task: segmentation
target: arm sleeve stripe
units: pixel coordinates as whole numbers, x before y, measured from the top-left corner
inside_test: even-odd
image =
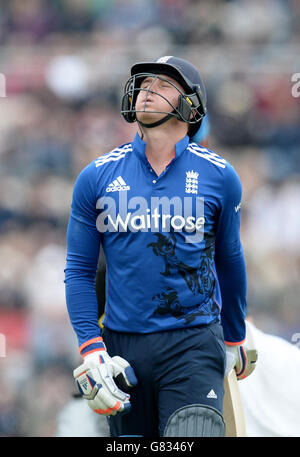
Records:
[[[98,337],[91,339],[82,344],[79,348],[79,352],[81,353],[83,349],[84,349],[88,346],[94,343],[99,342],[103,342],[103,338],[101,337]]]
[[[239,342],[233,342],[225,341],[225,344],[229,346],[235,346],[243,344],[245,341],[245,339]]]

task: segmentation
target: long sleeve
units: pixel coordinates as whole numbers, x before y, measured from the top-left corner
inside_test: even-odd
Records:
[[[72,205],[67,232],[67,255],[65,273],[65,286],[67,307],[71,322],[78,339],[79,346],[85,345],[89,350],[101,347],[102,343],[99,339],[101,332],[98,323],[98,306],[95,288],[95,277],[99,255],[100,243],[100,234],[96,227],[97,212],[96,207],[95,184],[95,165],[92,163],[83,170],[78,177],[75,184],[73,194]]]
[[[225,177],[222,205],[218,218],[216,234],[216,253],[215,258],[217,273],[221,290],[222,304],[221,318],[224,332],[225,342],[229,344],[239,344],[243,342],[245,338],[245,324],[246,302],[247,285],[246,266],[240,238],[241,208],[242,188],[240,180],[233,167],[228,164],[228,168]]]

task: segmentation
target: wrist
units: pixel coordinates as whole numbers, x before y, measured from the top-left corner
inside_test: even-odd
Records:
[[[103,353],[106,352],[106,347],[104,343],[103,338],[99,336],[86,341],[79,348],[80,355],[82,356],[84,360],[91,355],[103,352]]]

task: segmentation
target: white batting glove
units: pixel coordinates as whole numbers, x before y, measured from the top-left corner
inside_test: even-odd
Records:
[[[230,345],[226,345],[226,366],[225,375],[226,377],[233,368],[234,368],[236,372],[237,379],[240,380],[245,378],[251,374],[255,370],[258,354],[256,349],[249,349],[244,345],[236,345],[232,346]]]
[[[246,329],[246,336],[245,343],[241,345],[231,346],[226,344],[226,365],[225,376],[234,368],[236,372],[237,378],[239,380],[243,379],[250,375],[254,371],[258,357],[258,353],[256,349],[256,345],[254,337],[251,323],[247,320],[245,321]]]
[[[131,396],[119,389],[113,379],[116,376],[123,386],[132,387],[138,383],[133,369],[126,360],[118,356],[110,357],[105,349],[103,348],[85,356],[84,363],[74,370],[73,374],[80,393],[87,401],[90,408],[96,413],[107,416],[119,413],[125,413],[129,412],[131,405],[129,400]]]

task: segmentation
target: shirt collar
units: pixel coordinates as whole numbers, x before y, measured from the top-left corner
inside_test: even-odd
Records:
[[[141,159],[148,162],[145,152],[146,146],[146,142],[144,142],[141,138],[137,132],[136,135],[132,143],[133,149],[133,150],[138,156]],[[189,141],[189,136],[187,135],[175,144],[175,159],[179,158],[183,151],[187,148]]]

